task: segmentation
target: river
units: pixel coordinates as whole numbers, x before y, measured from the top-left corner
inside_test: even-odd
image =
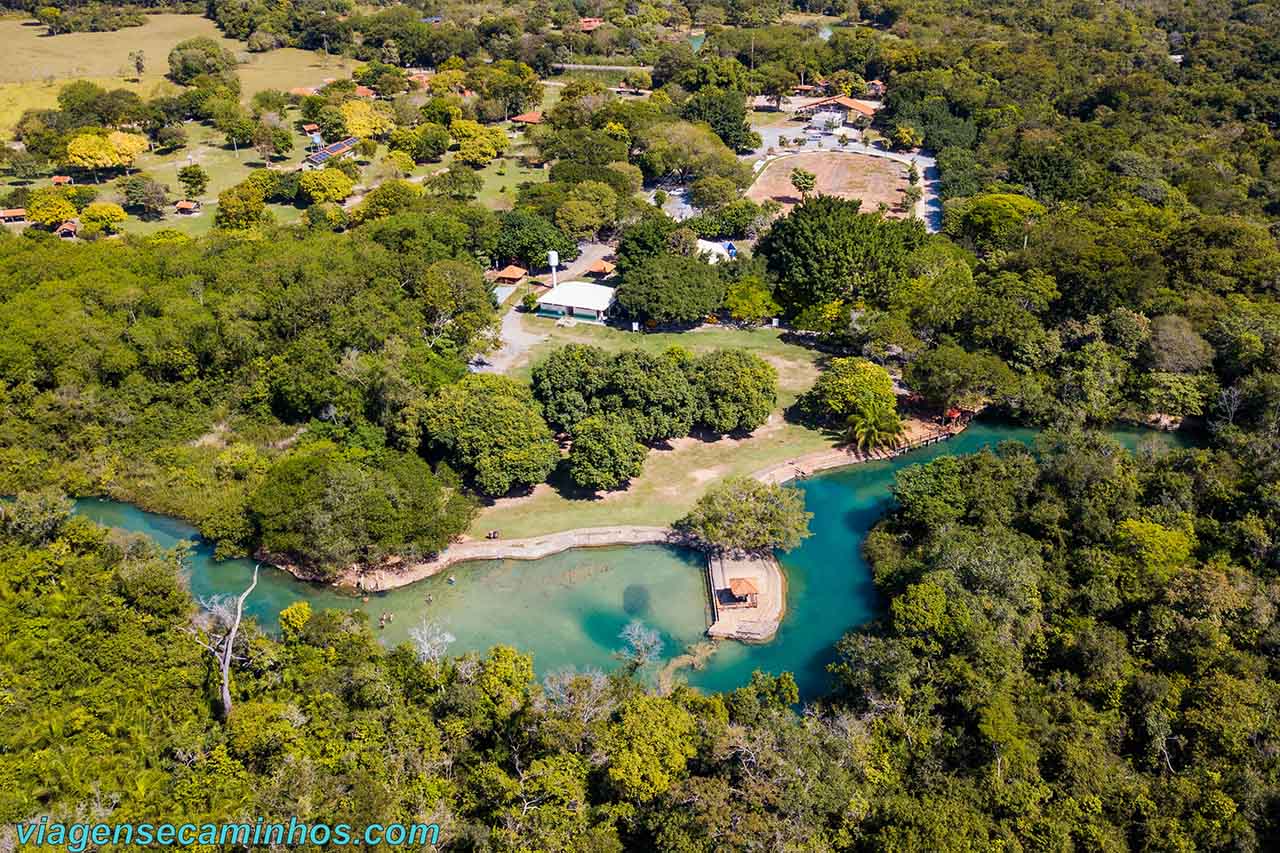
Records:
[[[390,646],[406,640],[411,627],[428,618],[458,638],[449,650],[455,654],[506,642],[532,654],[539,674],[570,666],[608,669],[615,665],[619,631],[635,618],[660,631],[666,660],[701,640],[708,621],[704,562],[698,553],[659,545],[574,550],[536,561],[482,561],[456,565],[450,572],[364,600],[328,587],[300,582],[281,570],[265,569],[246,607],[267,630],[278,630],[278,612],[295,601],[308,600],[313,608],[365,609],[381,640]],[[883,462],[871,462],[829,472],[797,483],[813,513],[812,536],[793,552],[779,555],[788,583],[787,612],[776,638],[763,646],[725,642],[700,670],[684,672],[690,684],[709,691],[727,690],[747,683],[753,670],[793,672],[806,699],[824,693],[834,643],[847,631],[871,620],[881,606],[860,548],[866,533],[888,507],[893,479],[899,469],[943,455],[968,453],[1004,440],[1032,441],[1035,430],[979,421],[956,438]],[[249,560],[214,560],[212,550],[189,524],[110,500],[80,499],[76,511],[100,523],[144,534],[166,548],[184,539],[196,542],[189,561],[191,590],[198,597],[244,590],[254,567]],[[1130,449],[1144,438],[1171,444],[1177,438],[1144,430],[1120,430],[1111,434]],[[377,628],[382,613],[392,616],[385,628]]]

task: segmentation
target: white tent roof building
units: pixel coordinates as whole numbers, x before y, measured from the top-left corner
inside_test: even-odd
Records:
[[[578,281],[567,281],[559,284],[538,299],[539,310],[543,312],[590,320],[603,321],[615,302],[615,293],[612,287],[593,283]]]

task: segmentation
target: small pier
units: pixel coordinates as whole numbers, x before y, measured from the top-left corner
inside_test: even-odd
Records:
[[[730,639],[759,643],[767,642],[777,633],[785,608],[785,581],[779,565],[772,556],[746,556],[713,554],[708,556],[708,575],[710,591],[712,622],[706,633],[714,639]]]

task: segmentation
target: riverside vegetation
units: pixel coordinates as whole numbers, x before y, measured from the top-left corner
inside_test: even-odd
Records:
[[[1280,561],[1280,195],[1275,2],[1226,6],[957,4],[870,5],[826,41],[767,4],[698,7],[713,26],[698,54],[663,34],[689,22],[685,7],[611,10],[600,37],[549,29],[576,9],[429,25],[400,5],[345,20],[300,6],[211,6],[213,17],[258,45],[351,43],[385,93],[365,104],[347,79],[308,100],[240,105],[229,58],[197,44],[175,57],[181,96],[146,105],[80,85],[56,111],[20,122],[25,151],[4,154],[10,172],[40,176],[74,152],[110,171],[188,117],[255,132],[274,104],[422,160],[462,157],[425,185],[389,178],[347,210],[336,205],[366,175],[351,161],[307,181],[264,168],[225,192],[212,234],[63,242],[35,227],[0,240],[0,492],[19,496],[0,510],[0,822],[106,813],[116,820],[222,820],[257,814],[355,822],[434,820],[455,850],[1266,850],[1280,844],[1275,612]],[[777,405],[777,374],[750,353],[551,351],[533,370],[532,383],[466,371],[500,328],[484,267],[516,261],[532,267],[586,239],[616,239],[620,303],[628,318],[677,332],[712,316],[749,327],[779,313],[801,341],[834,353],[813,389],[785,414],[835,440],[893,442],[897,415],[887,404],[894,373],[931,412],[984,406],[1049,430],[1034,454],[1013,446],[905,470],[866,549],[886,610],[839,643],[827,695],[798,715],[794,679],[774,672],[724,694],[647,690],[645,632],[637,630],[617,672],[559,672],[539,682],[518,648],[454,657],[427,625],[411,644],[384,650],[360,614],[286,609],[279,637],[240,627],[224,717],[219,672],[197,641],[222,637],[221,608],[198,608],[181,581],[182,557],[70,518],[60,493],[109,495],[192,520],[225,555],[260,551],[298,561],[323,578],[345,564],[433,553],[466,528],[479,503],[546,483],[592,492],[621,489],[662,441],[760,431]],[[735,153],[751,147],[746,98],[821,73],[852,92],[879,77],[889,90],[873,128],[897,147],[936,151],[944,206],[941,235],[843,200],[813,195],[781,217],[738,196],[751,174]],[[652,63],[649,98],[619,98],[597,82],[572,79],[529,140],[550,180],[521,187],[501,214],[476,202],[476,166],[497,156],[498,121],[529,103],[554,57],[617,55]],[[1132,455],[1089,430],[1123,420],[1197,425],[1202,448]],[[796,539],[795,513],[742,526],[716,503],[733,481],[700,506],[704,524],[754,548]],[[699,183],[697,216],[678,224],[637,191],[668,180]],[[49,222],[99,203],[84,189],[25,189],[10,202],[44,202]],[[752,256],[711,267],[696,255],[696,238],[759,237]],[[404,61],[438,65],[441,92],[401,89]],[[307,208],[299,226],[281,226],[261,214],[277,197]],[[128,186],[140,205],[156,193],[135,174]]]

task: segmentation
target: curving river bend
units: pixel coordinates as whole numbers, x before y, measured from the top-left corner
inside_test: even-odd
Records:
[[[410,628],[426,617],[456,636],[451,653],[484,649],[502,642],[532,653],[540,675],[566,666],[612,668],[622,628],[635,618],[662,632],[666,660],[701,640],[708,621],[704,560],[694,552],[658,545],[573,550],[537,561],[489,561],[460,564],[447,572],[403,588],[369,596],[368,602],[328,587],[300,582],[283,571],[266,570],[246,607],[261,625],[275,631],[279,610],[302,599],[315,608],[362,608],[385,644],[405,642]],[[683,672],[689,683],[708,691],[728,690],[748,682],[753,670],[793,672],[806,699],[824,693],[834,644],[845,632],[874,618],[880,604],[861,550],[863,538],[888,507],[893,479],[899,469],[943,455],[968,453],[1004,440],[1032,441],[1036,431],[978,421],[958,437],[884,462],[871,462],[832,471],[797,483],[812,514],[812,536],[793,552],[779,555],[788,583],[787,612],[776,638],[766,645],[722,644],[701,670]],[[254,563],[247,560],[217,561],[191,525],[114,501],[81,498],[76,504],[77,513],[106,525],[145,534],[167,548],[184,539],[197,543],[190,561],[192,592],[198,597],[241,591],[248,583]],[[1141,430],[1119,430],[1111,434],[1130,449],[1143,439],[1178,444],[1177,437]],[[392,617],[384,629],[377,627],[383,613]]]

